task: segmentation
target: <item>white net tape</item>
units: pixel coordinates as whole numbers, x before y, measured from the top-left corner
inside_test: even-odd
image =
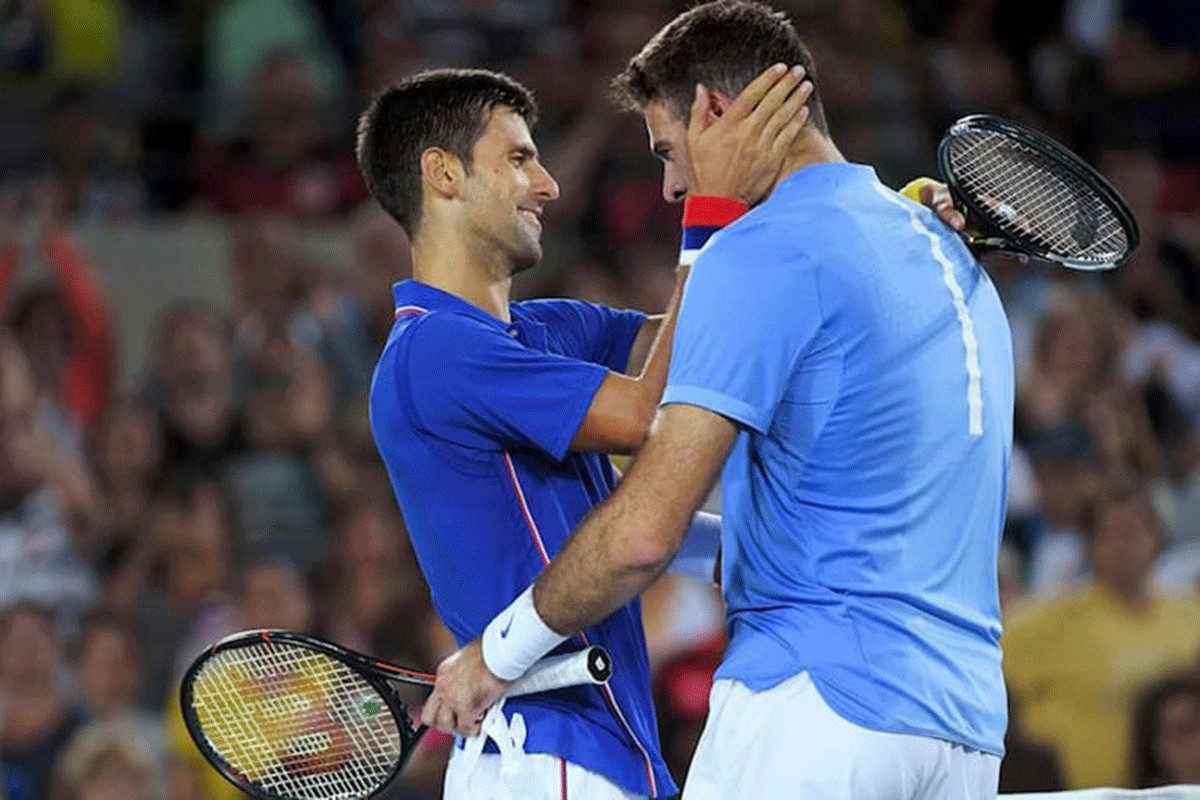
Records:
[[[1072,174],[1056,167],[1050,158],[1004,136],[990,132],[970,132],[951,141],[950,165],[967,194],[977,198],[1001,219],[1000,226],[1009,235],[1025,235],[1050,252],[1100,264],[1116,260],[1128,247],[1128,239],[1119,219],[1092,188]]]
[[[210,745],[247,780],[279,795],[317,800],[364,797],[381,786],[401,756],[402,741],[391,711],[372,686],[342,663],[318,653],[281,643],[264,643],[217,653],[196,677],[193,687],[193,706]]]
[[[1183,785],[1139,790],[1115,789],[1108,788],[1061,792],[1041,793],[1026,793],[1001,795],[1001,798],[1010,798],[1014,800],[1200,800],[1200,785]]]

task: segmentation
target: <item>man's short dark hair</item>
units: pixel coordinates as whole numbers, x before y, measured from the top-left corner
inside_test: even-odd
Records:
[[[776,63],[803,66],[815,88],[808,102],[811,124],[828,136],[827,123],[817,88],[816,72],[810,52],[786,16],[763,4],[746,0],[715,0],[695,7],[681,14],[659,31],[628,64],[624,71],[613,81],[618,100],[631,109],[642,110],[652,101],[664,100],[671,112],[687,121],[697,82],[734,98],[757,76]]]
[[[536,121],[536,105],[530,90],[508,76],[487,70],[439,69],[416,74],[386,88],[375,97],[360,117],[357,134],[356,157],[369,190],[379,205],[401,224],[411,238],[420,220],[422,197],[421,155],[427,148],[438,147],[453,153],[470,170],[472,150],[485,130],[491,111],[497,106],[505,106],[520,114],[532,129]]]

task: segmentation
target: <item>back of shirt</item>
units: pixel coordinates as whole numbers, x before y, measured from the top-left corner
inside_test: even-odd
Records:
[[[827,702],[842,716],[867,728],[941,738],[1001,754],[1007,709],[1000,660],[996,561],[1004,514],[1014,392],[1010,333],[1000,301],[989,279],[959,239],[926,210],[882,186],[868,167],[819,163],[788,177],[765,203],[715,237],[693,268],[679,321],[665,403],[681,402],[704,407],[737,421],[743,428],[723,474],[723,584],[729,611],[731,643],[719,675],[763,690],[807,669]]]

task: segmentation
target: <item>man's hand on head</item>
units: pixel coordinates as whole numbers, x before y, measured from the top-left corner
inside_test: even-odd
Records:
[[[734,198],[751,206],[766,195],[778,177],[787,154],[809,119],[808,99],[814,89],[801,67],[788,68],[779,63],[759,75],[719,115],[712,107],[714,97],[708,88],[698,85],[688,121],[689,193]]]

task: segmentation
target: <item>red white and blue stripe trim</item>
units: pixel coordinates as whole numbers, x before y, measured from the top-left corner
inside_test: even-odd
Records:
[[[733,198],[710,196],[689,196],[685,201],[683,217],[683,231],[679,264],[683,266],[690,266],[709,239],[719,230],[742,216],[750,207],[744,203]]]

